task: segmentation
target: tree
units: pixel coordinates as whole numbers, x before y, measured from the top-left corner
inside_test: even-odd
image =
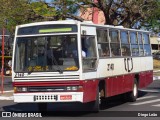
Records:
[[[144,23],[145,28],[150,30],[156,33],[160,32],[160,1],[158,1],[157,4],[157,8],[153,11],[152,15],[148,17]]]
[[[5,26],[4,21],[8,20],[8,23],[6,27],[13,33],[16,25],[33,22],[41,21],[60,20],[68,19],[73,19],[82,21],[84,20],[80,15],[79,17],[79,12],[80,10],[84,10],[84,11],[88,8],[97,8],[98,10],[103,12],[105,19],[105,24],[112,25],[121,25],[128,28],[139,28],[143,26],[144,26],[148,29],[157,30],[157,32],[160,28],[159,26],[160,20],[160,1],[158,0],[97,0],[97,2],[94,2],[94,0],[53,0],[49,3],[45,0],[1,0],[0,3],[0,9],[1,7],[0,14],[0,26]]]
[[[34,2],[30,0],[1,0],[0,3],[0,9],[1,7],[0,14],[0,25],[1,27],[4,26],[13,34],[15,29],[15,26],[21,24],[33,22],[48,20],[55,20],[59,19],[55,17],[57,13],[56,12],[54,8],[55,7],[51,7],[46,4],[45,1],[40,1]],[[6,21],[7,19],[7,23],[6,25]],[[50,17],[51,15],[52,17],[52,18]]]
[[[27,4],[24,2],[21,1],[23,0],[1,0],[0,3],[0,9],[1,7],[0,14],[0,24],[1,26],[5,26],[7,28],[8,28],[12,33],[14,30],[15,25],[22,23],[25,21],[26,15],[28,8]],[[6,19],[8,21],[7,24],[8,25],[6,25],[5,21],[6,23]]]
[[[159,5],[157,3],[160,1],[152,0],[97,0],[97,2],[95,2],[92,0],[81,0],[81,6],[95,7],[99,9],[99,10],[103,12],[105,19],[105,24],[112,25],[121,25],[128,28],[139,28],[143,25],[145,25],[148,18],[152,18],[155,10],[159,9]]]
[[[52,0],[51,5],[54,6],[54,7],[57,11],[57,16],[58,14],[60,19],[61,18],[63,20],[68,18],[77,20],[82,21],[83,21],[83,17],[82,19],[78,14],[79,11],[82,6],[80,6],[82,5],[78,3],[82,1],[78,0]]]
[[[158,25],[159,22],[157,20],[160,13],[159,14],[160,5],[160,1],[156,0],[97,0],[97,2],[94,2],[94,0],[53,0],[52,5],[57,7],[54,7],[58,9],[56,10],[59,11],[59,15],[62,16],[63,19],[70,18],[78,20],[83,21],[83,17],[82,19],[81,17],[76,15],[76,11],[80,10],[80,9],[85,11],[88,8],[94,8],[92,7],[98,8],[98,10],[103,12],[105,19],[105,24],[112,25],[121,25],[128,28],[140,28],[143,26],[147,27],[145,28],[151,28],[156,26],[154,25]]]

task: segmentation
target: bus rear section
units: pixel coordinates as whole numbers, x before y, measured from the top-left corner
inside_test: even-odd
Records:
[[[52,102],[55,103],[70,102],[89,103],[90,109],[95,111],[99,111],[101,105],[103,105],[103,100],[108,97],[123,94],[132,101],[135,101],[138,95],[138,89],[145,87],[153,81],[153,62],[151,54],[151,50],[149,40],[149,33],[147,32],[109,26],[96,25],[89,23],[83,23],[75,21],[58,21],[54,22],[43,22],[17,26],[14,44],[13,65],[12,69],[13,69],[12,77],[14,89],[14,101],[20,103],[38,103],[39,109],[45,111],[46,109],[46,103]]]

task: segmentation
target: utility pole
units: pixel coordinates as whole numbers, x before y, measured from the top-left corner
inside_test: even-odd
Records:
[[[2,57],[2,61],[1,74],[1,92],[3,95],[4,87],[4,48],[5,34],[5,28],[3,26],[2,33],[2,51],[1,49]]]

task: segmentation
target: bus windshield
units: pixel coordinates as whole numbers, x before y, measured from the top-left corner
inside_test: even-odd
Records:
[[[69,70],[75,71],[79,69],[78,57],[77,40],[77,35],[58,35],[54,36],[48,36],[28,37],[18,37],[16,41],[15,64],[15,68],[14,66],[15,71],[19,72],[23,72],[42,71],[57,71],[61,72],[66,71],[71,71]]]

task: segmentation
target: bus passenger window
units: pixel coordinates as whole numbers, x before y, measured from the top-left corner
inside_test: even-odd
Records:
[[[136,32],[130,32],[130,36],[131,46],[132,52],[132,56],[139,56],[139,47],[137,37]]]
[[[130,56],[130,45],[124,44],[123,44],[121,49],[122,51],[122,56]]]
[[[128,31],[122,31],[120,32],[121,46],[122,56],[130,56],[131,55],[130,48],[129,40],[128,35]]]
[[[151,55],[151,49],[150,44],[146,44],[148,45],[144,45],[144,54],[147,56]]]
[[[102,43],[100,44],[99,42],[98,46],[99,52],[99,56],[101,57],[105,57],[110,56],[109,43]]]
[[[110,55],[115,56],[121,56],[120,41],[119,43],[118,35],[118,31],[116,30],[111,30],[109,33],[111,41],[111,52],[112,54]]]
[[[139,56],[143,56],[144,54],[143,42],[142,38],[142,34],[140,33],[138,33],[138,37],[139,45]]]
[[[149,39],[149,35],[146,33],[143,34],[144,44],[144,52],[145,56],[147,56],[151,55],[151,48],[149,42],[150,44]]]
[[[102,57],[109,57],[110,55],[109,43],[108,36],[108,31],[103,29],[97,29],[97,34],[98,46],[99,56]]]

